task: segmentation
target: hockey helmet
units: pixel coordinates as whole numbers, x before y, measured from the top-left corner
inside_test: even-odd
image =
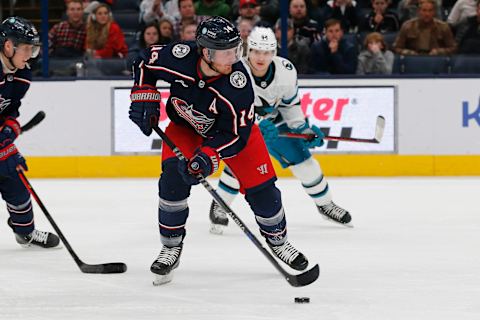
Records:
[[[33,45],[32,58],[38,56],[40,49],[40,39],[37,31],[35,27],[31,22],[26,19],[19,17],[10,17],[5,19],[0,26],[0,47],[2,48],[7,40],[11,40],[16,47],[19,44],[26,44]]]
[[[258,27],[258,26],[253,29],[248,37],[247,42],[248,51],[253,49],[261,51],[274,51],[276,55],[277,45],[277,41],[274,33],[271,28],[263,27]]]
[[[209,53],[208,56],[211,61],[215,61],[215,55],[216,51],[223,51],[230,50],[234,55],[235,58],[226,62],[233,63],[238,61],[242,54],[242,41],[238,29],[229,21],[223,17],[215,16],[201,22],[197,28],[196,35],[196,41],[199,48],[207,48]]]

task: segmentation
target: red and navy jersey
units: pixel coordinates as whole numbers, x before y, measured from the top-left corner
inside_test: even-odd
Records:
[[[30,86],[32,75],[31,70],[27,67],[23,69],[19,69],[14,73],[3,74],[3,67],[0,60],[0,118],[9,117],[17,118],[19,115],[19,108],[21,104],[21,100],[25,95]]]
[[[147,85],[156,86],[157,80],[161,79],[171,84],[170,95],[166,106],[167,114],[172,122],[189,127],[204,138],[203,145],[214,148],[222,158],[233,157],[244,148],[249,138],[254,119],[254,93],[250,76],[242,61],[233,65],[231,74],[207,78],[200,72],[200,64],[201,58],[194,43],[181,42],[163,46],[155,46],[148,48],[140,54],[140,58],[136,61],[134,69],[135,85]]]

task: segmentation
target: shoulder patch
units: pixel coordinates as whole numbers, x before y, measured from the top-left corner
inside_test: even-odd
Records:
[[[243,72],[239,71],[234,71],[230,76],[230,82],[232,85],[233,86],[240,89],[241,88],[245,87],[247,83],[247,78],[245,74]]]
[[[282,60],[282,63],[284,67],[288,70],[292,70],[293,68],[292,62],[291,64],[290,62],[286,60]]]
[[[184,58],[190,52],[190,48],[188,45],[182,44],[178,44],[172,47],[172,54],[177,58]]]

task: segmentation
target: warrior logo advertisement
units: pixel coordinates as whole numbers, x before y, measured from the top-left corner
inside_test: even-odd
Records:
[[[299,91],[302,110],[311,123],[321,128],[325,135],[361,138],[372,138],[375,133],[376,118],[381,115],[385,118],[385,129],[382,141],[377,144],[340,141],[327,141],[321,148],[316,148],[313,152],[326,153],[392,153],[396,151],[395,146],[395,87],[304,87],[300,86]],[[159,153],[161,149],[161,142],[158,137],[153,134],[146,138],[128,118],[129,100],[130,88],[114,88],[113,137],[112,151],[116,154],[149,153]],[[161,109],[160,126],[163,130],[169,122],[165,109],[166,103],[169,97],[169,91],[167,87],[159,88],[161,95]]]

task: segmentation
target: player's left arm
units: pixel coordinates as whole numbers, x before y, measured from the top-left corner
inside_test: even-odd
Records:
[[[323,141],[324,135],[320,128],[314,125],[310,124],[301,107],[299,94],[298,93],[298,84],[297,73],[294,66],[287,63],[283,65],[287,70],[286,82],[288,85],[278,107],[278,109],[289,128],[295,133],[310,134],[314,134],[316,138],[309,140],[305,140],[305,145],[309,148],[319,147],[323,145]]]
[[[246,145],[250,135],[251,129],[255,119],[254,98],[253,89],[250,84],[237,92],[228,99],[224,99],[220,98],[220,104],[217,130],[214,136],[210,139],[205,140],[204,145],[215,149],[221,158],[229,158],[234,156],[240,152]]]
[[[298,91],[298,87],[297,72],[295,68],[292,63],[287,60],[283,60],[282,67],[285,69],[281,70],[282,72],[282,79],[284,79],[285,86],[281,98],[280,102],[278,106],[278,110],[282,116],[288,127],[292,129],[297,128],[305,123],[305,116],[301,108],[300,99]]]

